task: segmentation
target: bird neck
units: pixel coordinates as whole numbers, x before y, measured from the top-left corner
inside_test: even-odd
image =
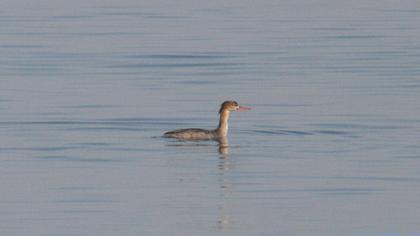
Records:
[[[222,112],[220,114],[219,124],[217,129],[216,130],[219,135],[223,137],[226,137],[228,132],[228,122],[230,111],[228,110],[222,110]]]

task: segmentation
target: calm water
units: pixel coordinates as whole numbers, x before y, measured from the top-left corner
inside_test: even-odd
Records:
[[[144,1],[29,1],[1,1],[0,6],[0,230],[1,235],[251,235],[350,235],[354,236],[389,235],[420,235],[420,3],[416,1],[261,1],[174,1],[170,2]],[[229,140],[230,148],[220,153],[215,142],[182,142],[159,137],[167,130],[189,127],[213,128],[217,123],[218,105],[229,98],[255,109],[249,112],[231,114]]]

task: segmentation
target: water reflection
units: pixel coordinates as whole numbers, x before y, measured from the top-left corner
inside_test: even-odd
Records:
[[[223,137],[217,140],[219,144],[219,153],[223,155],[224,157],[229,154],[229,146],[228,139],[227,137]]]
[[[179,140],[175,140],[176,143],[166,144],[166,146],[176,146],[181,147],[196,146],[194,147],[201,146],[213,146],[210,144],[206,143],[206,141],[191,141]],[[227,156],[229,153],[229,144],[227,136],[222,138],[217,139],[209,141],[216,141],[218,144],[218,152],[223,156]]]
[[[219,176],[220,198],[218,207],[219,215],[218,213],[217,225],[219,230],[224,231],[228,229],[232,225],[233,219],[232,221],[232,216],[229,212],[229,195],[233,187],[232,183],[228,177],[228,173],[233,169],[233,163],[231,158],[227,155],[229,149],[227,141],[227,138],[219,141],[219,149],[220,155],[218,164]]]
[[[218,201],[216,206],[217,210],[217,216],[216,220],[217,230],[225,231],[231,227],[233,222],[232,215],[229,211],[230,207],[229,199],[233,199],[230,196],[233,186],[232,182],[229,177],[229,173],[233,168],[234,165],[233,160],[229,155],[229,142],[227,137],[223,137],[218,139],[205,141],[193,141],[179,140],[177,139],[169,141],[172,143],[165,145],[173,147],[184,147],[191,148],[214,146],[208,143],[210,141],[216,141],[218,145],[219,158],[217,164],[217,169],[218,177],[217,181],[219,189],[219,196]]]

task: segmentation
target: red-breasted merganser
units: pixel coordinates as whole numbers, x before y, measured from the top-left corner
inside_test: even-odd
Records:
[[[181,139],[188,140],[211,140],[211,139],[215,140],[226,139],[228,132],[228,122],[229,116],[231,111],[244,111],[252,109],[248,107],[239,106],[236,101],[224,101],[221,105],[219,112],[220,115],[219,124],[217,128],[213,130],[198,129],[196,128],[180,129],[164,133],[164,137],[168,137]]]

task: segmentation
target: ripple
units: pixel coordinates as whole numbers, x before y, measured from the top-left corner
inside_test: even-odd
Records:
[[[329,195],[365,195],[382,192],[386,190],[385,189],[373,188],[358,188],[343,187],[339,188],[313,188],[291,189],[268,189],[264,190],[260,189],[250,190],[242,190],[238,192],[257,192],[274,193],[278,192],[279,193],[297,193],[301,192],[306,193],[304,192],[311,193],[317,193]]]
[[[120,159],[109,159],[101,158],[81,157],[71,156],[61,155],[53,155],[49,156],[38,156],[37,159],[44,160],[49,160],[47,161],[54,160],[58,161],[77,162],[83,162],[102,163],[106,163],[113,162],[111,163],[118,162],[127,162],[127,160],[119,158]]]
[[[169,60],[176,59],[219,59],[230,58],[233,56],[213,53],[215,54],[153,54],[135,55],[131,55],[126,57],[129,58],[135,58],[154,59],[171,59]]]
[[[251,132],[260,134],[277,135],[293,135],[302,136],[309,135],[313,135],[313,133],[301,131],[291,130],[250,130]]]
[[[218,63],[214,62],[216,63],[166,63],[146,64],[141,64],[143,63],[135,64],[130,64],[110,65],[106,67],[109,68],[122,68],[120,69],[129,68],[180,68],[201,67],[224,67],[229,66],[227,67],[234,66],[243,65],[245,64],[235,63]]]
[[[368,124],[364,124],[346,123],[329,123],[325,124],[313,124],[311,125],[321,127],[336,128],[349,129],[368,130],[387,130],[396,129],[407,128],[407,126],[397,125],[388,125]]]
[[[98,199],[70,199],[68,200],[58,200],[54,202],[59,203],[73,203],[78,204],[83,203],[81,204],[85,203],[89,204],[90,203],[113,203],[117,202],[112,200]]]
[[[334,135],[341,136],[348,136],[357,137],[354,135],[350,132],[341,131],[335,130],[316,130],[314,131],[313,132],[313,133],[318,134]]]

